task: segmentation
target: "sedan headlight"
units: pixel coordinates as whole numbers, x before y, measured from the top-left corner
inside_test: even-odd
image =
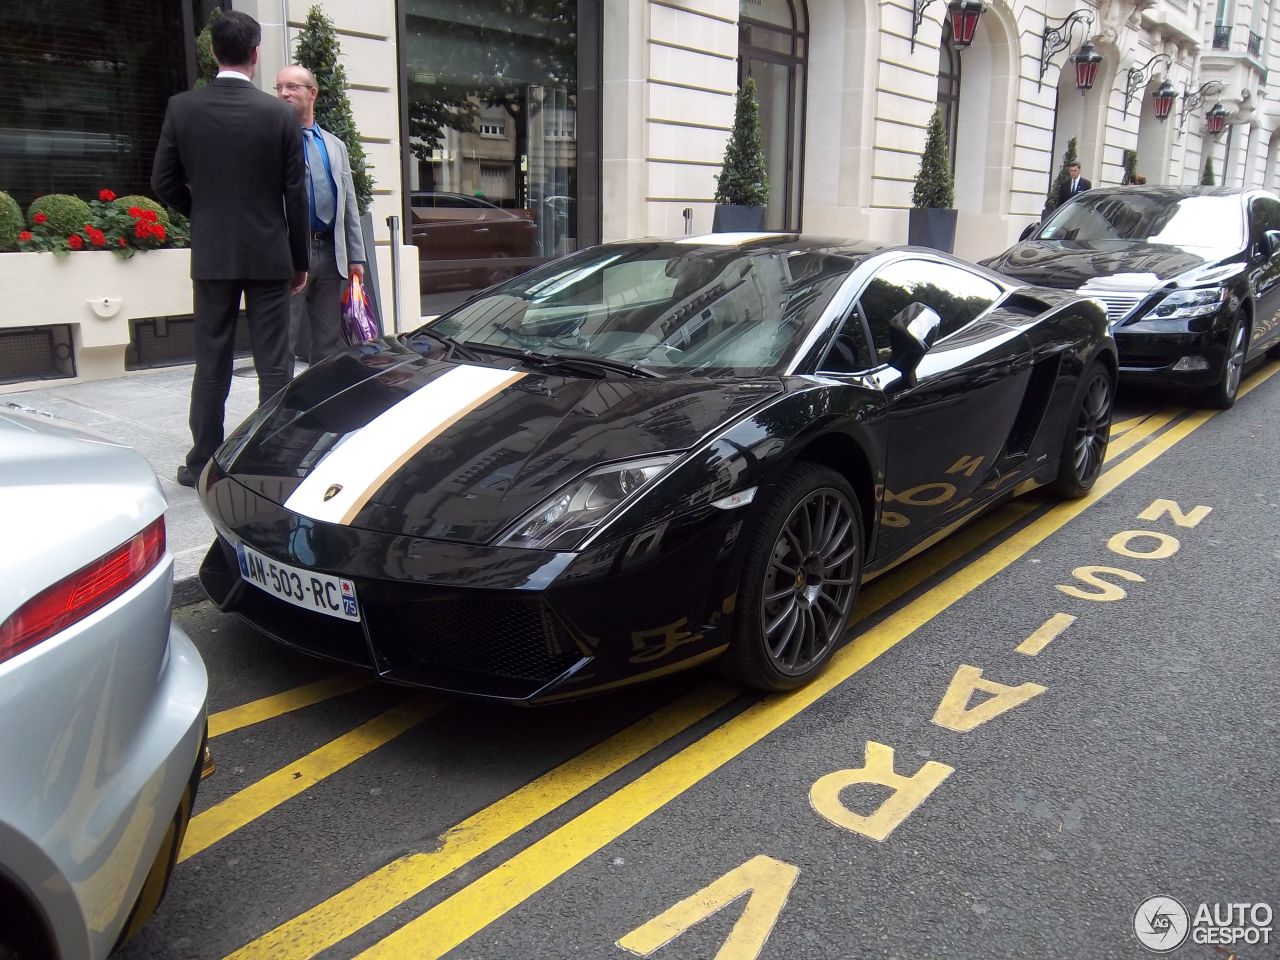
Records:
[[[1164,320],[1187,319],[1214,313],[1220,309],[1226,299],[1226,288],[1215,288],[1175,291],[1169,294],[1154,307],[1143,319],[1152,320]]]
[[[499,541],[500,545],[553,550],[569,550],[575,548],[613,509],[659,476],[678,458],[677,453],[604,466],[563,488],[524,517]]]

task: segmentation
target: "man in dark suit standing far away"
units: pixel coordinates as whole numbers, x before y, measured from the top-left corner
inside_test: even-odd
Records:
[[[1092,183],[1081,176],[1081,166],[1077,161],[1068,165],[1068,180],[1059,188],[1058,199],[1058,205],[1065,203],[1075,195],[1091,189]]]
[[[205,87],[173,96],[169,101],[153,165],[152,186],[160,199],[190,217],[196,360],[189,415],[193,444],[177,474],[178,483],[191,487],[224,438],[225,403],[231,384],[235,329],[240,300],[244,296],[261,404],[290,382],[293,364],[289,341],[289,296],[305,287],[309,262],[309,215],[301,132],[296,115],[288,105],[252,86],[262,32],[257,21],[240,11],[225,12],[211,27],[213,52],[220,68],[216,79]]]

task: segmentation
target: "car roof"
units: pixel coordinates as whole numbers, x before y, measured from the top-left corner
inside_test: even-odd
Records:
[[[1198,196],[1217,197],[1240,196],[1261,191],[1234,186],[1170,185],[1110,185],[1093,188],[1076,196],[1085,197],[1092,195],[1119,193],[1127,195],[1142,195],[1166,198],[1175,197],[1193,197]]]
[[[700,235],[630,240],[610,245],[623,245],[658,242],[701,248],[709,252],[734,247],[745,250],[800,252],[824,252],[861,258],[891,248],[891,245],[875,241],[779,232],[726,232]]]

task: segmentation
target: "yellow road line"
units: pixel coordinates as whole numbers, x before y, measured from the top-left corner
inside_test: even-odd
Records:
[[[1117,436],[1138,425],[1148,418],[1152,414],[1145,414],[1120,421],[1113,422],[1111,429],[1111,436]]]
[[[369,685],[373,682],[373,676],[348,671],[316,682],[209,715],[209,737],[213,738],[253,724],[277,717]]]
[[[178,861],[182,862],[371,752],[413,727],[441,709],[441,705],[423,698],[417,698],[383,713],[357,728],[283,767],[196,816],[190,821]]]
[[[411,955],[416,960],[437,960],[520,904],[768,735],[1018,559],[1213,417],[1215,410],[1196,412],[1102,475],[1087,497],[1059,504],[971,564],[870,629],[834,657],[827,670],[804,687],[788,694],[766,698],[608,797],[567,824],[539,840],[361,954],[358,960],[395,960]],[[1280,371],[1280,364],[1270,364],[1249,389]]]
[[[452,827],[443,836],[436,850],[401,857],[308,911],[279,926],[231,954],[228,960],[308,958],[335,944],[588,789],[740,696],[740,688],[706,683]]]
[[[1119,456],[1164,427],[1184,411],[1177,409],[1162,411],[1164,412],[1144,418],[1143,422],[1126,431],[1120,438],[1108,444],[1107,461]]]

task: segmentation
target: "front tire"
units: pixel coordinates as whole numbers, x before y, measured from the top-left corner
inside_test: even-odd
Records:
[[[1058,476],[1052,485],[1052,490],[1062,497],[1074,499],[1084,496],[1093,486],[1101,472],[1109,440],[1115,389],[1115,376],[1104,363],[1095,360],[1085,371],[1062,447]]]
[[[835,470],[816,464],[800,463],[792,467],[773,490],[756,522],[744,567],[735,629],[729,650],[717,661],[722,672],[747,685],[770,692],[797,689],[818,675],[845,637],[860,584],[864,545],[860,504],[848,480]]]
[[[1244,313],[1238,312],[1228,337],[1228,345],[1224,359],[1219,381],[1204,394],[1204,405],[1217,409],[1229,409],[1234,405],[1242,376],[1248,345],[1248,327]]]

